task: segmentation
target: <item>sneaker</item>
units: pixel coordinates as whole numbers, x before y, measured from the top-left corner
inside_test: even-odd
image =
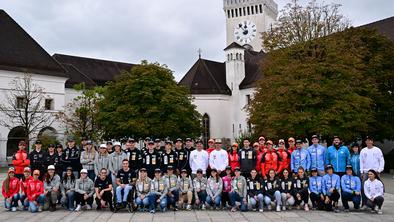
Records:
[[[374,212],[375,210],[377,213],[378,209],[378,206],[375,206],[374,208]]]
[[[339,213],[341,211],[337,208],[335,208],[334,211],[335,213]]]
[[[282,211],[286,211],[286,206],[282,206]]]
[[[281,211],[281,207],[279,206],[280,205],[276,206],[276,212],[280,212]]]
[[[17,208],[16,207],[12,207],[11,210],[12,212],[16,212],[17,210]]]
[[[92,206],[88,204],[86,206],[86,210],[91,210],[92,208]]]
[[[382,210],[380,209],[379,209],[377,210],[377,214],[381,214],[379,215],[383,214]]]
[[[43,207],[41,206],[38,207],[38,212],[42,212],[43,211]]]
[[[186,210],[190,211],[191,209],[191,205],[189,203],[186,207]]]
[[[350,212],[349,209],[344,209],[345,214],[346,213],[349,213]]]
[[[301,206],[299,205],[298,204],[296,209],[299,210],[301,209]]]
[[[263,208],[261,208],[260,207],[259,212],[264,212]]]
[[[81,205],[78,204],[75,210],[77,212],[81,210]]]
[[[273,210],[272,209],[272,205],[270,203],[267,208],[268,208],[269,211]]]
[[[308,204],[305,204],[304,206],[304,210],[307,211],[309,211],[309,207]]]
[[[155,214],[155,210],[150,210],[151,215],[152,214]]]
[[[178,207],[176,205],[173,209],[173,211],[178,211]]]
[[[201,208],[202,210],[206,210],[206,208],[205,204],[202,204]]]
[[[363,211],[367,210],[367,206],[365,205],[364,205],[359,209]]]
[[[234,206],[231,210],[231,212],[236,212],[236,208]]]

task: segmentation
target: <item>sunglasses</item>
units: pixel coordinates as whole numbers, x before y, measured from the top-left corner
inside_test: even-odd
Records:
[[[35,176],[39,176],[39,174],[32,174]]]

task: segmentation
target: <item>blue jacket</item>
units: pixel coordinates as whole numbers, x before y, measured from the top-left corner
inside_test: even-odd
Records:
[[[353,191],[357,192],[361,192],[361,182],[359,177],[351,175],[343,175],[341,179],[341,188],[343,192],[352,193]]]
[[[323,176],[323,183],[322,190],[324,195],[326,195],[330,196],[331,194],[329,190],[332,188],[336,189],[339,193],[340,189],[340,177],[336,174],[332,174],[331,176],[328,174],[327,174]]]
[[[358,176],[360,176],[361,172],[360,171],[360,156],[359,152],[358,154],[353,153],[352,155],[351,153],[350,159],[350,163],[353,169],[353,172]]]
[[[322,192],[323,178],[321,176],[317,176],[315,177],[311,176],[309,179],[309,191],[312,193],[320,194],[324,192]]]
[[[325,166],[326,148],[319,144],[317,145],[311,145],[308,149],[311,159],[311,168],[316,168],[319,170],[324,171],[325,167]]]
[[[305,149],[303,148],[299,149],[301,150],[297,149],[291,153],[291,168],[292,172],[297,172],[299,167],[301,166],[303,167],[305,171],[309,171],[311,163],[309,152]]]
[[[338,150],[333,146],[329,146],[326,152],[326,156],[325,163],[326,165],[330,164],[333,165],[334,171],[335,172],[345,172],[346,168],[346,166],[350,164],[350,154],[349,149],[345,146],[341,146]]]

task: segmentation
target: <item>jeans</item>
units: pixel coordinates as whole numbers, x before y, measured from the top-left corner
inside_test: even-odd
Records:
[[[374,200],[375,201],[368,200],[366,204],[369,207],[373,209],[375,206],[379,206],[378,207],[380,210],[383,204],[384,200],[385,199],[381,196],[377,196],[379,197],[375,197]]]
[[[282,202],[281,204],[281,193],[279,191],[275,191],[273,197],[269,196],[270,195],[265,195],[264,197],[264,201],[266,205],[270,205],[273,200],[274,198],[275,200],[273,201],[275,201],[277,206],[281,206]]]
[[[210,196],[207,196],[206,201],[207,204],[211,206],[214,204],[215,204],[215,207],[220,207],[221,203],[221,195],[216,196],[214,199]]]
[[[236,192],[231,192],[230,194],[229,192],[231,206],[234,207],[235,207],[235,202],[239,202],[241,203],[240,210],[242,211],[246,211],[247,209],[246,203],[243,201],[243,197],[242,197]]]
[[[197,196],[201,204],[205,203],[206,202],[207,194],[206,190],[201,190],[201,191],[197,193]]]
[[[46,196],[46,201],[50,204],[56,204],[58,199],[59,194],[60,195],[59,191],[55,191],[51,190],[50,192],[49,190]]]
[[[353,202],[354,206],[355,209],[359,209],[361,200],[361,196],[360,195],[356,195],[348,192],[342,192],[341,196],[342,201],[342,205],[343,205],[345,209],[349,209],[349,205],[348,202],[351,201]]]
[[[96,199],[97,209],[101,209],[101,200],[107,203],[108,203],[109,207],[110,205],[111,210],[113,206],[112,203],[112,192],[110,191],[104,191],[103,195],[101,197],[101,199],[100,199],[96,197]]]
[[[16,207],[18,206],[19,194],[14,194],[12,197],[10,204],[7,200],[4,200],[4,204],[5,208],[10,210],[12,207]]]
[[[20,195],[19,199],[25,210],[29,207],[29,202],[26,195],[24,194],[20,194]]]
[[[37,206],[34,202],[34,201],[29,201],[29,204],[30,210],[33,214],[34,213],[38,211],[38,205],[43,205],[45,200],[45,196],[46,195],[42,194],[38,196],[35,201],[38,201],[37,202]]]
[[[126,202],[127,202],[127,200],[129,193],[132,189],[134,187],[130,186],[132,185],[126,184],[124,188],[123,188],[120,186],[119,185],[116,189],[116,195],[117,203]],[[122,196],[122,190],[123,192],[123,199]]]
[[[67,209],[71,210],[74,209],[74,202],[75,196],[75,192],[71,190],[67,191],[65,196],[62,198],[61,203],[65,205],[67,208]]]
[[[145,207],[149,206],[149,196],[145,196],[144,199],[142,199],[139,197],[138,196],[135,200],[136,205],[140,207]]]
[[[167,196],[167,201],[169,205],[177,206],[176,205],[179,199],[179,191],[177,190],[173,190],[175,191],[171,191],[172,195],[173,195],[172,197],[168,195]]]
[[[264,204],[264,198],[263,194],[259,194],[255,197],[257,198],[250,196],[249,196],[248,200],[248,204],[251,209],[256,208],[257,203],[259,207],[259,209],[262,209]]]
[[[88,170],[88,176],[94,183],[96,176],[94,170]]]
[[[155,209],[157,205],[156,201],[160,198],[160,195],[155,194],[151,194],[150,196],[149,194],[149,201],[150,205],[149,210],[155,210]],[[162,211],[166,209],[167,205],[167,197],[163,197],[163,199],[161,199],[159,204]]]
[[[182,205],[182,204],[186,203],[190,205],[191,205],[192,199],[193,199],[193,195],[192,191],[188,191],[185,193],[180,194],[179,203],[181,207]]]
[[[281,198],[283,207],[284,206],[293,206],[295,204],[295,200],[293,196],[291,194],[289,198],[287,195],[287,193],[281,193]]]

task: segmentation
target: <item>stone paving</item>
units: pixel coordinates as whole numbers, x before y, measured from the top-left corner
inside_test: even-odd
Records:
[[[383,215],[372,214],[368,211],[344,213],[344,212],[339,213],[316,211],[305,212],[300,210],[295,210],[283,212],[270,212],[266,211],[262,213],[256,212],[236,212],[234,213],[226,211],[181,211],[175,212],[157,213],[153,215],[149,213],[129,213],[126,211],[122,211],[115,214],[109,211],[98,212],[94,210],[78,212],[71,212],[63,210],[59,210],[55,212],[51,212],[45,211],[33,214],[28,212],[21,212],[23,211],[13,212],[5,211],[3,207],[3,200],[1,196],[0,201],[0,222],[60,222],[81,221],[88,222],[92,221],[99,222],[130,222],[147,221],[170,222],[174,221],[185,222],[229,222],[234,221],[239,222],[250,221],[248,222],[275,221],[289,221],[296,222],[311,221],[315,222],[320,221],[348,221],[355,222],[360,221],[364,222],[379,221],[394,221],[394,195],[386,193],[383,208]],[[394,186],[394,180],[386,176],[384,181],[386,186]],[[0,174],[0,181],[3,181],[5,174]]]

